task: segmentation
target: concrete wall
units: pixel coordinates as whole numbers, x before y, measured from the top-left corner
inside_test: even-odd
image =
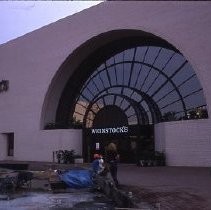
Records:
[[[164,151],[166,155],[167,161],[167,165],[174,166],[211,166],[211,137],[210,120],[190,120],[188,121],[183,121],[164,123],[160,123],[155,125],[155,147],[157,151]]]
[[[51,113],[46,119],[52,122],[55,118],[55,112],[60,95],[67,79],[77,67],[80,63],[82,58],[86,57],[93,47],[79,55],[70,64],[70,68],[65,72],[59,72],[60,68],[67,58],[77,49],[92,38],[104,33],[115,30],[129,29],[145,31],[159,36],[174,45],[188,60],[192,65],[203,87],[208,107],[209,115],[211,115],[211,88],[210,84],[211,78],[211,70],[210,72],[211,61],[210,57],[211,53],[211,29],[210,25],[211,19],[211,2],[160,2],[156,1],[148,2],[133,2],[129,1],[121,2],[115,2],[105,2],[75,15],[68,17],[0,46],[0,79],[9,80],[9,91],[0,93],[0,133],[10,132],[14,132],[15,136],[15,154],[14,159],[19,160],[51,160],[52,151],[63,144],[63,147],[73,147],[78,148],[81,143],[81,134],[77,133],[79,131],[68,131],[64,130],[54,131],[41,131],[42,120],[46,110],[51,109]],[[208,119],[204,121],[169,123],[162,125],[157,125],[157,130],[154,135],[160,136],[164,135],[165,143],[165,149],[167,153],[168,161],[169,165],[208,165],[210,162],[210,142],[208,136],[211,123]],[[4,141],[0,136],[0,146],[1,160],[5,149]],[[106,43],[104,41],[92,45],[96,48]],[[52,84],[56,84],[54,88],[50,88]],[[185,132],[176,132],[180,129]],[[199,138],[201,143],[197,143]],[[196,128],[200,129],[199,133]]]
[[[1,151],[0,156],[0,160],[9,160],[34,161],[53,161],[53,151],[60,150],[69,150],[74,149],[77,154],[82,154],[82,130],[77,130],[70,129],[66,130],[55,130],[31,131],[33,130],[28,131],[26,130],[22,131],[18,131],[14,133],[14,157],[8,157],[7,154],[6,140],[5,135],[0,135],[0,147]]]

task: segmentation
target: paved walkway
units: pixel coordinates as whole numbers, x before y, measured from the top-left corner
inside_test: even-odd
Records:
[[[211,210],[211,168],[197,167],[138,167],[134,165],[121,165],[120,163],[118,170],[118,177],[120,184],[120,188],[126,189],[132,191],[135,196],[139,201],[141,207],[141,203],[145,202],[149,203],[157,209],[166,210],[164,209],[171,210],[203,210],[201,209]]]
[[[144,203],[150,204],[153,208],[150,209],[171,210],[211,210],[211,168],[199,167],[138,167],[135,165],[124,164],[120,164],[118,170],[118,178],[120,186],[123,190],[132,191],[134,196],[140,204],[140,209],[143,209]],[[49,168],[50,163],[32,163],[30,169],[37,170],[43,170]],[[74,167],[77,165],[56,165],[55,168],[67,168]],[[90,164],[79,165],[88,167]]]

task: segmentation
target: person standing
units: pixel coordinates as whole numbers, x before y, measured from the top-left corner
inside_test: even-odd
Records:
[[[119,159],[119,155],[118,154],[116,145],[114,143],[110,143],[106,148],[105,155],[105,159],[107,163],[112,177],[116,186],[118,186],[119,182],[118,184],[117,173],[117,164]]]

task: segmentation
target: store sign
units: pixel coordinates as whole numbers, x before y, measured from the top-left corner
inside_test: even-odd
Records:
[[[124,133],[128,133],[128,129],[129,130],[127,126],[121,126],[123,127],[111,128],[103,128],[91,129],[93,135],[94,134],[109,134]]]

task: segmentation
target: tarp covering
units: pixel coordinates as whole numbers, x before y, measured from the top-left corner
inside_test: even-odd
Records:
[[[87,170],[69,170],[64,173],[59,175],[61,180],[67,184],[70,188],[76,188],[76,189],[80,188],[84,188],[91,187],[93,186],[92,175],[91,171]]]

